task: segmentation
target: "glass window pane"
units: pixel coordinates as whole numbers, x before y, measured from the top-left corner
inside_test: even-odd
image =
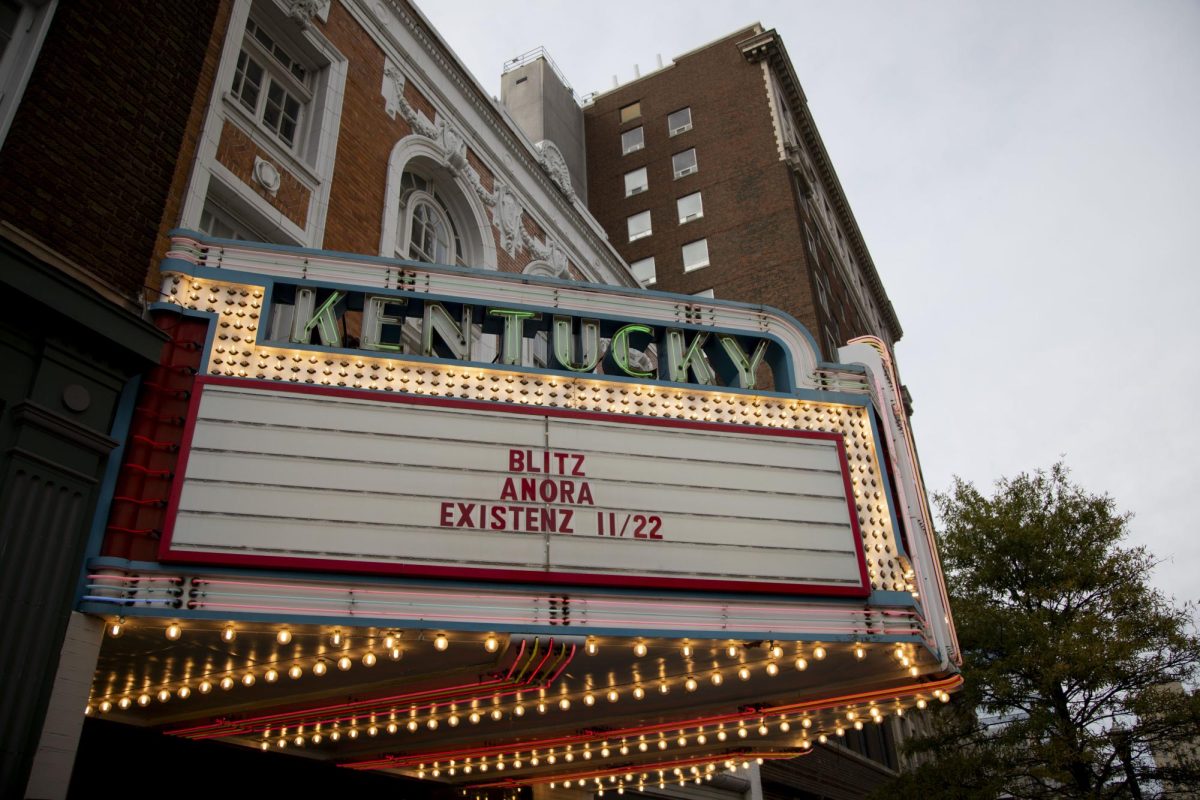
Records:
[[[648,187],[647,169],[643,167],[625,174],[624,178],[625,184],[625,195],[630,196],[645,191]]]
[[[699,218],[703,216],[703,211],[701,193],[697,192],[677,199],[678,216],[680,224]]]
[[[627,221],[629,241],[633,241],[651,235],[651,216],[649,211],[643,212],[630,216]]]
[[[643,286],[653,285],[656,281],[655,260],[652,256],[635,262],[630,265],[632,271],[634,275]]]
[[[620,122],[623,123],[633,120],[641,116],[640,107],[640,102],[635,102],[620,109]]]
[[[670,136],[672,136],[682,133],[690,129],[692,125],[690,106],[675,112],[669,115],[667,123]]]
[[[686,244],[682,247],[683,262],[685,271],[701,268],[709,265],[709,259],[708,248],[706,239],[702,239]]]
[[[622,154],[627,154],[642,149],[644,145],[643,127],[639,127],[623,132],[621,137],[622,149]]]
[[[676,154],[672,157],[672,164],[675,178],[679,178],[697,171],[697,160],[695,148],[690,149]]]

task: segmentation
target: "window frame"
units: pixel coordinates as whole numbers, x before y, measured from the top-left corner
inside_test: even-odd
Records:
[[[682,225],[700,219],[704,217],[703,202],[701,195],[701,191],[696,191],[680,197],[676,198],[678,224]],[[697,198],[698,210],[694,214],[684,215],[682,205],[683,201],[694,197]]]
[[[630,197],[644,192],[648,190],[648,171],[646,166],[643,166],[629,171],[624,174],[625,197]],[[629,178],[637,173],[642,173],[642,182],[640,187],[636,187],[632,190],[630,189]]]
[[[645,141],[644,126],[639,126],[631,128],[621,133],[621,141],[622,155],[627,155],[641,150],[645,148]],[[625,136],[636,132],[639,134],[639,140],[635,146],[626,146]]]
[[[632,121],[641,118],[640,99],[624,106],[619,109],[619,121],[621,125]],[[627,116],[626,112],[632,110]]]
[[[652,216],[649,209],[627,216],[627,227],[628,241],[633,242],[651,236],[653,232],[652,225]],[[633,233],[633,221],[644,216],[646,221],[646,229],[636,234]]]
[[[629,264],[631,271],[642,286],[651,286],[657,283],[656,265],[654,255],[638,260]],[[644,280],[638,273],[638,269],[639,265],[643,265],[649,262],[650,272],[650,276],[648,280]]]
[[[672,155],[672,168],[674,179],[679,179],[698,172],[698,157],[695,146],[684,150],[680,151]],[[692,164],[682,169],[677,168],[675,159],[688,153],[692,153]]]
[[[695,271],[710,266],[711,262],[711,257],[706,236],[698,239],[688,242],[681,246],[681,255],[683,263],[683,269],[685,273]],[[704,252],[704,257],[701,263],[697,263],[689,265],[687,262],[687,248],[697,244],[703,244]]]
[[[690,106],[686,106],[673,112],[667,116],[667,124],[669,137],[673,137],[689,131],[693,128],[693,120]],[[683,112],[687,112],[687,122],[682,125],[672,127],[671,122],[671,117]]]
[[[314,84],[319,70],[308,59],[294,55],[301,51],[284,37],[278,36],[274,27],[255,17],[249,17],[244,30],[236,63],[240,65],[243,55],[247,60],[247,67],[251,61],[263,72],[262,81],[258,87],[253,109],[249,107],[239,90],[244,84],[244,72],[240,66],[235,66],[234,78],[225,91],[231,105],[253,120],[257,128],[265,133],[273,143],[300,160],[307,162],[303,154],[307,146],[315,96]],[[286,99],[291,98],[297,105],[294,133],[290,143],[283,137],[280,129],[273,128],[266,118],[273,87],[278,87]],[[305,76],[302,81],[276,57],[254,34],[260,30],[275,41],[275,46],[284,52],[292,62],[302,67]],[[279,109],[282,121],[283,107]]]

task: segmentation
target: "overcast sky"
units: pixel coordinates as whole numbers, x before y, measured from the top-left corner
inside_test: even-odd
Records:
[[[906,334],[896,349],[902,376],[914,396],[914,426],[930,491],[946,490],[956,473],[988,492],[995,478],[1050,465],[1063,457],[1078,482],[1134,513],[1134,544],[1145,544],[1162,562],[1153,575],[1155,584],[1181,601],[1200,599],[1200,533],[1191,504],[1200,492],[1200,439],[1191,407],[1200,395],[1200,339],[1196,308],[1200,288],[1200,2],[1178,0],[1114,2],[897,2],[620,1],[495,3],[478,0],[425,0],[420,6],[487,91],[498,96],[503,61],[543,44],[581,96],[653,69],[658,53],[666,60],[756,21],[781,33],[841,181]]]

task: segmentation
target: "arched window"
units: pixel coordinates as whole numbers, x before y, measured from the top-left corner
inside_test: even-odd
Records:
[[[463,250],[463,244],[453,217],[432,181],[416,172],[405,171],[401,179],[400,213],[402,217],[401,236],[397,244],[396,256],[422,262],[468,266]]]

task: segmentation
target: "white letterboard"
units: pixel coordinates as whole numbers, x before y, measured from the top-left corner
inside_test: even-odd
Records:
[[[342,572],[371,572],[522,582],[862,595],[868,592],[840,441],[828,434],[801,434],[728,425],[687,425],[659,420],[394,396],[379,398],[204,382],[164,538],[163,559]]]

